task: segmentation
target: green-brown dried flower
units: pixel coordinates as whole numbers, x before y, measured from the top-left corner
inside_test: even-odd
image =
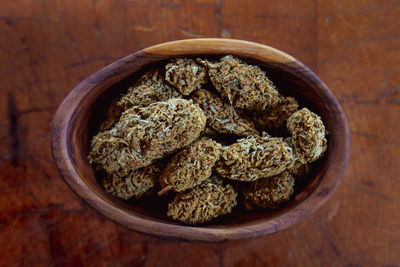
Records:
[[[219,158],[221,150],[221,145],[209,138],[203,138],[190,145],[183,150],[176,154],[174,156],[163,171],[160,177],[159,182],[163,189],[160,194],[165,192],[171,189],[175,192],[180,192],[193,187],[201,183],[208,178],[209,178],[212,172],[212,167]]]
[[[266,135],[264,136],[251,136],[239,140],[228,147],[224,147],[224,149],[220,156],[220,160],[216,163],[214,168],[216,172],[224,178],[242,181],[252,181],[276,175],[291,167],[294,163],[294,159],[292,149],[282,138],[274,138]]]
[[[307,176],[310,171],[310,167],[308,163],[302,163],[298,160],[298,156],[296,155],[293,143],[292,137],[288,137],[283,140],[293,149],[293,150],[295,161],[295,162],[292,167],[288,168],[289,173],[295,177],[296,178],[303,178]]]
[[[242,191],[242,196],[245,202],[246,209],[263,208],[268,208],[275,209],[279,207],[279,205],[290,200],[290,198],[294,191],[294,187],[295,179],[286,171],[275,176],[268,178],[261,179],[251,183]]]
[[[92,139],[89,159],[96,164],[100,164],[109,174],[118,171],[124,173],[149,165],[155,160],[186,146],[198,138],[201,133],[205,129],[206,119],[201,109],[190,101],[175,98],[166,101],[154,103],[146,107],[134,107],[129,109],[122,114],[120,120],[111,130],[99,133]]]
[[[327,146],[326,134],[324,125],[320,117],[306,108],[304,108],[290,115],[287,121],[287,128],[292,135],[292,140],[298,160],[302,163],[312,162],[321,157],[326,150]]]
[[[194,60],[187,58],[180,58],[176,59],[172,59],[170,63],[166,65],[165,69],[166,71],[165,76],[165,80],[170,84],[175,87],[178,91],[184,95],[188,95],[195,90],[200,89],[201,85],[205,84],[207,82],[208,78],[206,70],[204,66],[197,64]]]
[[[236,197],[237,199],[237,194],[231,185],[227,184],[224,185],[220,180],[220,178],[213,177],[205,181],[201,184],[193,188],[178,194],[172,202],[168,204],[168,210],[167,215],[173,219],[188,224],[199,224],[208,222],[219,216],[230,213],[232,209],[237,204]]]
[[[293,113],[297,111],[298,107],[298,101],[291,97],[282,97],[279,103],[275,106],[271,107],[264,111],[255,111],[253,115],[253,119],[258,126],[263,129],[268,130],[275,128],[279,128],[285,125],[286,121]]]
[[[279,101],[279,94],[272,82],[267,77],[264,71],[261,70],[258,66],[250,65],[231,55],[228,55],[221,58],[219,62],[211,62],[204,60],[197,59],[197,61],[207,67],[210,79],[216,89],[221,95],[225,99],[236,108],[240,108],[248,110],[264,110],[269,107],[275,106]]]
[[[122,95],[120,99],[113,101],[108,111],[106,121],[101,125],[100,129],[105,130],[110,128],[117,122],[124,111],[132,107],[144,107],[149,105],[158,101],[165,101],[172,98],[177,98],[181,97],[181,94],[164,81],[163,75],[157,70],[149,70],[132,86],[128,90],[126,94]]]
[[[204,89],[196,90],[192,95],[194,103],[198,104],[203,111],[207,119],[207,125],[220,133],[234,134],[240,136],[246,136],[259,133],[254,127],[252,121],[240,116],[234,109],[231,105],[225,103],[216,95]]]
[[[139,160],[139,156],[135,151],[131,149],[129,145],[124,138],[120,130],[115,127],[109,130],[101,132],[94,136],[91,142],[90,151],[88,157],[91,163],[95,163],[99,165],[109,174],[118,173],[119,176],[125,176],[132,170],[136,168],[136,164]]]
[[[107,193],[126,200],[133,197],[137,199],[148,193],[154,186],[157,178],[160,173],[160,169],[154,165],[150,165],[148,166],[137,170],[131,171],[126,175],[122,177],[118,175],[118,173],[111,174],[103,179],[103,185]]]

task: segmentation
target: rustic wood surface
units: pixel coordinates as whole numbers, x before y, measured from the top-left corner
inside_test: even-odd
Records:
[[[100,0],[86,1],[46,0],[38,1],[2,0],[0,4],[0,178],[0,266],[53,266],[106,265],[221,266],[399,266],[400,258],[399,154],[400,150],[399,124],[400,108],[400,30],[399,24],[400,4],[399,0],[375,1],[371,0],[343,1],[326,0],[308,1],[251,1],[204,0],[192,1],[134,1],[124,0],[106,1]],[[350,161],[343,181],[331,199],[313,216],[290,228],[276,234],[250,240],[217,244],[180,242],[156,238],[129,231],[100,216],[85,205],[72,193],[59,176],[51,159],[50,144],[50,126],[55,110],[62,100],[76,84],[98,69],[119,58],[144,47],[166,41],[192,37],[226,37],[251,40],[276,47],[300,59],[320,76],[340,101],[348,117],[352,140]]]

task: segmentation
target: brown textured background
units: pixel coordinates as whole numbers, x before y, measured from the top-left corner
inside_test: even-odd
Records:
[[[371,266],[394,267],[400,264],[400,173],[399,169],[400,139],[400,0],[368,0],[346,1],[324,0],[309,1],[305,0],[274,1],[254,0],[238,1],[218,0],[178,1],[92,0],[77,1],[59,0],[2,0],[0,6],[0,266],[74,266],[81,265],[104,266],[112,265],[163,266],[352,266]],[[332,198],[315,215],[288,229],[273,235],[251,240],[216,244],[179,242],[156,238],[129,231],[101,217],[79,201],[59,177],[51,158],[49,133],[52,119],[58,105],[74,86],[93,72],[117,59],[144,47],[166,41],[195,37],[225,37],[249,40],[267,44],[289,53],[305,63],[321,77],[340,101],[348,117],[352,141],[350,162],[343,181]]]

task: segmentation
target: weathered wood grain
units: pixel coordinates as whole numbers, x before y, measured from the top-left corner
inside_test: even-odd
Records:
[[[16,1],[0,1],[0,168],[0,266],[49,265],[69,266],[86,265],[104,266],[111,265],[173,266],[180,265],[203,266],[240,266],[246,264],[257,266],[399,266],[400,259],[399,209],[400,172],[398,165],[399,145],[400,87],[400,36],[398,22],[400,3],[396,0],[381,1],[375,0],[338,1],[330,0],[304,1],[230,1],[218,0],[176,1],[112,1],[106,0],[88,1]],[[228,242],[221,245],[177,242],[150,237],[127,230],[97,215],[78,200],[59,177],[51,160],[50,137],[51,120],[58,106],[71,89],[93,72],[123,56],[150,45],[194,36],[203,37],[225,37],[250,40],[277,47],[301,60],[320,76],[340,101],[348,118],[351,131],[351,157],[343,182],[332,197],[313,217],[279,233],[247,241]]]

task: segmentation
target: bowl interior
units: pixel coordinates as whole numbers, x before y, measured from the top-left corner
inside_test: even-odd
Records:
[[[265,219],[272,218],[286,212],[304,200],[313,190],[319,183],[319,181],[325,172],[325,165],[327,157],[329,157],[329,146],[326,155],[322,158],[312,165],[312,171],[308,178],[296,181],[294,200],[277,211],[267,210],[247,211],[240,204],[235,208],[231,214],[219,218],[207,225],[236,225],[246,223],[258,219]],[[161,67],[166,65],[169,60],[162,60],[145,66],[142,69],[134,73],[110,86],[94,101],[89,113],[87,123],[82,124],[82,133],[86,133],[79,137],[81,148],[82,158],[87,158],[89,143],[92,137],[98,132],[101,122],[105,120],[107,110],[112,100],[116,98],[126,91],[129,86],[133,84],[146,70]],[[300,103],[300,107],[307,107],[318,114],[322,115],[324,121],[324,111],[322,107],[317,104],[323,101],[319,101],[318,96],[308,83],[299,79],[287,71],[285,65],[274,64],[262,62],[252,59],[243,59],[252,64],[256,64],[266,71],[267,75],[274,83],[282,94],[295,97]],[[177,224],[172,220],[166,216],[167,203],[172,199],[168,196],[158,197],[153,194],[139,200],[131,200],[125,201],[117,199],[105,193],[100,184],[104,173],[90,171],[83,175],[85,182],[90,184],[96,193],[107,199],[115,205],[167,223]],[[212,58],[217,58],[221,55],[204,55],[201,57]]]

